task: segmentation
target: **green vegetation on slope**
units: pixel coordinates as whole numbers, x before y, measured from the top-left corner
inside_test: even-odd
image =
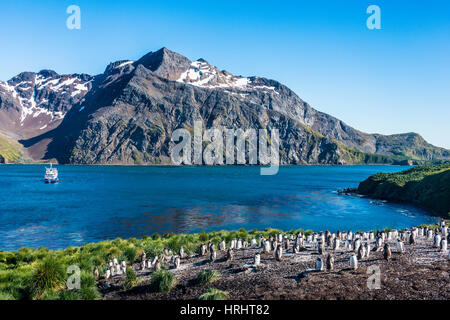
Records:
[[[376,198],[394,201],[407,202],[426,208],[445,218],[450,218],[450,163],[430,165],[416,167],[397,173],[378,173],[361,182],[358,188],[359,193]]]
[[[432,162],[429,161],[411,157],[406,155],[388,155],[378,154],[366,153],[356,148],[347,146],[338,141],[334,141],[338,146],[343,158],[347,164],[383,164],[406,165],[423,165]]]
[[[0,134],[0,163],[16,163],[21,159],[22,155],[20,151],[20,144]]]

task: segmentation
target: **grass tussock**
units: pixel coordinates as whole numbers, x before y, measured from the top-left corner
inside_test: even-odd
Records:
[[[152,274],[151,279],[150,286],[153,291],[158,292],[168,292],[173,289],[176,285],[177,284],[177,280],[173,274],[166,270],[163,269],[156,271]]]
[[[225,291],[220,290],[215,288],[209,288],[206,292],[199,297],[199,300],[226,300],[228,297],[228,293]]]
[[[139,280],[136,275],[136,274],[132,268],[131,267],[127,267],[126,272],[126,276],[125,280],[123,284],[123,288],[127,290],[131,289],[132,288],[138,284]]]
[[[221,278],[221,274],[219,272],[215,270],[210,270],[209,269],[202,271],[197,277],[197,283],[201,285],[205,285],[210,284],[220,279]]]

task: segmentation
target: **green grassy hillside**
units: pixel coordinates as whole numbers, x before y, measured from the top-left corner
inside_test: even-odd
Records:
[[[406,202],[418,205],[427,209],[444,218],[450,218],[450,163],[443,163],[445,164],[420,166],[396,173],[378,173],[361,182],[358,188],[359,193],[376,198],[394,201]]]
[[[10,139],[5,136],[0,134],[0,163],[15,163],[19,161],[21,159],[22,155],[20,151],[20,149],[21,145],[18,143]]]

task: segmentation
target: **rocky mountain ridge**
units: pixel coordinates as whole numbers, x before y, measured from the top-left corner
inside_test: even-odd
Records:
[[[391,163],[411,159],[415,161],[443,159],[450,158],[449,151],[429,144],[415,133],[388,136],[364,133],[349,126],[340,120],[316,110],[302,100],[291,90],[277,81],[259,77],[247,77],[237,76],[213,66],[203,59],[193,61],[175,52],[163,48],[155,52],[151,52],[136,61],[122,60],[109,64],[104,73],[96,76],[80,75],[59,75],[50,71],[42,71],[38,74],[28,73],[0,85],[0,121],[3,133],[20,140],[33,159],[55,159],[61,163],[94,164],[170,164],[171,133],[178,128],[185,128],[191,131],[195,120],[201,120],[204,128],[278,129],[280,133],[280,160],[282,164],[336,164],[359,163]],[[14,126],[3,126],[3,119],[14,119]],[[40,115],[46,115],[45,121],[40,119]]]

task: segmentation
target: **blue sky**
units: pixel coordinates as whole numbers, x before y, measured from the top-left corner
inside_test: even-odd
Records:
[[[0,3],[0,80],[7,80],[21,71],[38,71],[47,67],[61,73],[101,73],[109,62],[124,59],[134,59],[164,46],[193,60],[201,57],[220,68],[238,75],[256,75],[275,79],[290,87],[303,99],[319,110],[334,115],[360,131],[388,134],[415,131],[435,145],[450,148],[450,1],[360,1],[352,0],[330,1],[313,0],[303,1],[169,1],[89,1],[81,0],[37,1],[5,0]],[[66,7],[76,3],[81,9],[81,30],[66,29]],[[381,30],[370,30],[366,28],[367,6],[377,4],[381,10]]]

